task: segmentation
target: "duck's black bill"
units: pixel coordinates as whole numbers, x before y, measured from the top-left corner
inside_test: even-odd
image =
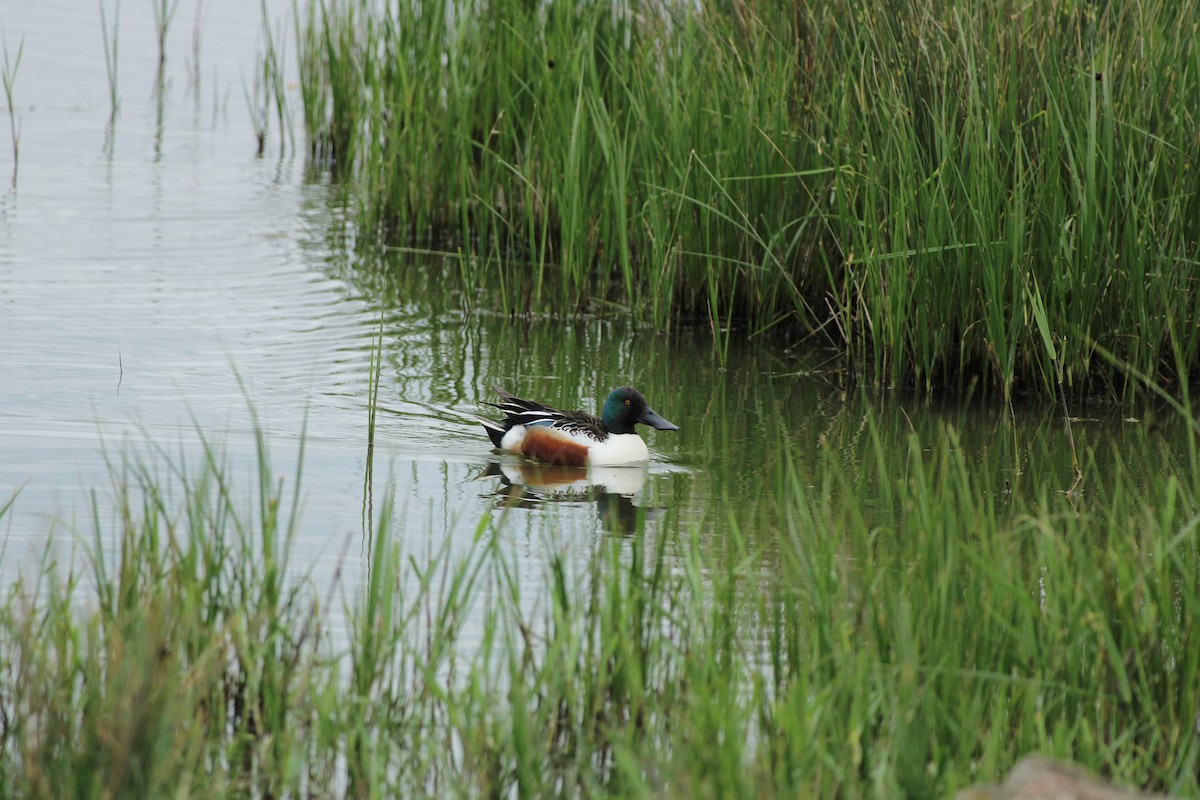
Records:
[[[638,422],[648,425],[659,430],[679,430],[678,426],[675,425],[659,415],[647,406],[638,418]]]

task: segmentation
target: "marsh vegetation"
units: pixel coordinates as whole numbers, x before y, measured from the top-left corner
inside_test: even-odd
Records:
[[[1157,0],[1130,5],[1049,0],[963,5],[943,0],[800,3],[530,3],[519,0],[452,0],[436,4],[312,3],[298,33],[301,90],[311,154],[350,180],[365,235],[403,246],[451,238],[469,282],[497,287],[501,308],[512,313],[626,313],[660,329],[699,320],[723,337],[734,325],[752,335],[771,330],[837,347],[867,385],[954,391],[979,383],[995,396],[1056,395],[1059,376],[1071,395],[1126,398],[1144,375],[1171,386],[1198,377],[1200,299],[1195,278],[1200,231],[1198,6]]]

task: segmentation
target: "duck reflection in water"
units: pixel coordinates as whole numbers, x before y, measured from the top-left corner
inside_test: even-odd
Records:
[[[495,493],[498,507],[536,508],[551,502],[585,503],[595,502],[603,529],[614,533],[631,534],[637,531],[641,523],[656,512],[633,504],[633,497],[644,487],[648,474],[648,466],[584,467],[547,464],[529,461],[490,462],[481,477],[498,476],[502,483]]]

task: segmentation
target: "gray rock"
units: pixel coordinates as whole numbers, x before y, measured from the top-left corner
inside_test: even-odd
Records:
[[[1170,800],[1166,795],[1153,795],[1114,786],[1079,765],[1033,756],[1026,756],[1017,764],[1003,784],[973,786],[958,792],[955,800]]]

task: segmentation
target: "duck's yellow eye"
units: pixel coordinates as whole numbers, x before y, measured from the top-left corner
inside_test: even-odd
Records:
[[[624,401],[625,405],[629,406],[631,404],[631,400],[629,399],[627,399]]]

